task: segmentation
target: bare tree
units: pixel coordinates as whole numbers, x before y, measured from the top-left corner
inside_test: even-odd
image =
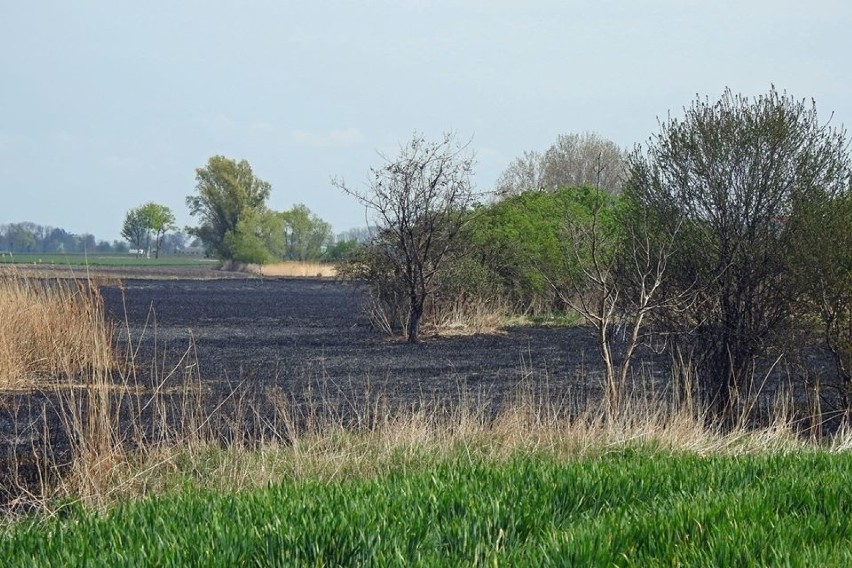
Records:
[[[379,231],[373,239],[371,249],[382,257],[378,264],[387,266],[384,272],[392,271],[392,279],[405,289],[408,315],[405,330],[408,341],[413,343],[418,340],[419,327],[426,300],[435,292],[435,277],[441,265],[453,251],[459,234],[467,220],[465,213],[474,200],[471,178],[475,161],[465,145],[459,145],[452,134],[446,133],[439,142],[431,142],[415,133],[410,141],[400,148],[399,156],[391,160],[386,157],[384,166],[371,169],[369,188],[365,191],[349,188],[343,181],[335,180],[334,185],[359,200],[373,212]]]
[[[678,225],[671,228],[662,239],[652,237],[653,232],[648,230],[649,217],[641,211],[620,212],[616,199],[601,190],[593,190],[586,195],[583,211],[577,211],[566,222],[566,234],[573,247],[573,277],[566,282],[550,281],[563,301],[577,311],[595,331],[605,374],[605,398],[608,410],[612,413],[619,409],[635,350],[648,338],[645,328],[649,314],[663,306],[671,308],[688,302],[688,292],[666,297],[660,292],[678,234]]]
[[[525,151],[522,156],[514,159],[497,180],[496,187],[496,194],[497,198],[503,198],[529,190],[538,190],[544,188],[542,177],[542,155],[534,151]]]
[[[581,134],[560,135],[555,142],[544,154],[542,164],[542,183],[545,188],[550,189],[561,187],[592,185],[611,192],[619,192],[623,180],[626,163],[626,153],[613,142],[595,133],[587,133]]]
[[[551,191],[561,188],[588,185],[598,187],[612,193],[617,193],[621,188],[626,170],[627,153],[613,142],[595,133],[560,135],[544,154],[534,151],[526,152],[511,163],[497,180],[495,191],[497,197],[502,198],[529,190],[546,190]]]

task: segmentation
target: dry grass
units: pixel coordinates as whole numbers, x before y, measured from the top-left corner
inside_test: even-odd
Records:
[[[444,306],[430,315],[429,320],[424,326],[424,332],[428,334],[430,330],[439,335],[448,336],[503,333],[509,319],[510,309],[505,303],[484,300],[478,298],[469,300],[457,300]]]
[[[249,264],[231,265],[229,269],[240,271],[267,277],[296,277],[319,278],[333,278],[337,276],[337,268],[332,264],[313,262],[287,261],[285,262],[261,265]]]
[[[60,472],[57,463],[48,463],[43,479],[55,479],[30,494],[28,501],[49,512],[55,499],[79,501],[96,508],[152,495],[180,491],[188,486],[230,492],[258,488],[284,480],[318,479],[329,482],[343,479],[376,477],[395,471],[416,471],[462,456],[474,462],[501,463],[520,455],[540,455],[560,460],[599,455],[629,447],[654,447],[661,451],[705,455],[800,451],[820,447],[846,452],[852,445],[852,433],[844,430],[831,440],[815,443],[799,433],[797,425],[782,412],[768,428],[722,428],[697,409],[658,399],[631,400],[614,414],[594,405],[576,415],[568,410],[576,404],[555,401],[545,388],[525,386],[495,414],[489,400],[461,391],[455,401],[422,401],[407,405],[394,404],[384,393],[368,394],[357,404],[340,395],[299,398],[276,389],[250,395],[237,389],[224,401],[207,400],[200,376],[193,371],[181,379],[185,388],[177,395],[155,387],[152,397],[127,389],[118,396],[104,388],[105,375],[95,373],[84,390],[62,389],[63,426],[73,439],[70,466]],[[131,425],[120,426],[121,402],[130,410]]]
[[[22,277],[15,270],[3,270],[0,276],[0,389],[27,388],[44,385],[64,373],[88,370],[106,370],[112,363],[112,329],[104,320],[102,306],[96,285],[90,282],[50,280]]]
[[[293,394],[273,389],[249,396],[237,389],[210,413],[200,388],[186,388],[180,404],[153,403],[157,410],[154,422],[163,426],[152,441],[124,445],[116,434],[107,438],[108,444],[84,441],[99,430],[89,426],[75,433],[81,440],[73,469],[52,493],[98,505],[180,490],[188,485],[219,491],[241,491],[285,480],[318,479],[329,482],[341,479],[375,477],[394,471],[416,471],[461,455],[475,462],[503,462],[519,455],[541,455],[560,460],[599,455],[629,447],[653,447],[665,452],[708,455],[798,451],[821,447],[843,452],[852,447],[852,433],[844,431],[831,440],[815,443],[801,435],[795,422],[782,411],[767,428],[728,428],[715,423],[697,408],[657,398],[631,399],[615,413],[606,412],[604,405],[590,406],[578,414],[568,411],[578,405],[555,397],[544,387],[526,384],[495,414],[488,398],[460,390],[456,401],[423,400],[409,405],[395,404],[383,393],[367,394],[357,402],[323,388],[297,402]],[[262,431],[249,434],[260,422]],[[75,421],[85,424],[85,413]]]

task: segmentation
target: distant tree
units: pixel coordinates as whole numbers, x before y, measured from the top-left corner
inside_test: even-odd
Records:
[[[150,238],[153,234],[155,258],[159,258],[159,255],[162,239],[166,232],[177,228],[175,224],[175,216],[169,208],[163,205],[152,202],[148,202],[141,207],[142,211],[142,215],[147,225],[149,239],[148,246],[150,248]]]
[[[379,230],[369,249],[379,254],[369,257],[377,262],[373,268],[367,267],[367,271],[389,273],[405,291],[408,313],[405,327],[408,342],[417,342],[425,302],[436,290],[436,275],[441,265],[453,251],[460,232],[470,217],[465,213],[475,200],[471,182],[474,160],[465,147],[457,144],[453,135],[445,134],[439,142],[430,142],[416,133],[400,151],[399,156],[378,168],[371,168],[371,179],[368,191],[353,190],[341,181],[334,182],[340,189],[356,198],[373,211]]]
[[[542,183],[548,190],[560,187],[591,185],[610,192],[618,192],[622,186],[626,165],[626,152],[613,142],[594,133],[560,135],[555,143],[545,152],[542,162]]]
[[[145,208],[141,206],[132,209],[127,212],[121,230],[121,236],[124,237],[137,252],[136,255],[139,256],[143,250],[147,252],[150,241],[150,225]]]
[[[357,228],[353,228],[342,232],[336,235],[335,240],[336,242],[347,241],[356,241],[360,244],[367,244],[377,232],[375,227],[359,227]]]
[[[31,252],[35,250],[36,246],[36,237],[28,223],[14,223],[6,226],[5,234],[6,246],[10,252]]]
[[[280,259],[284,249],[283,234],[283,222],[281,216],[273,211],[246,211],[234,231],[230,231],[226,234],[224,243],[230,252],[230,259],[241,262],[255,264],[266,264],[276,259]]]
[[[595,133],[559,135],[557,139],[543,154],[536,152],[526,152],[520,157],[515,159],[499,177],[495,188],[497,196],[502,198],[530,190],[545,190],[552,191],[564,187],[580,187],[586,185],[597,187],[610,192],[618,192],[621,188],[626,170],[626,152],[611,141]]]
[[[506,168],[498,179],[496,190],[497,196],[503,198],[531,190],[541,190],[545,188],[543,177],[543,157],[540,153],[533,151],[525,151],[522,156],[517,158]]]
[[[78,250],[80,252],[88,252],[95,251],[97,244],[96,239],[93,234],[85,233],[79,235],[79,240],[80,244]]]
[[[334,262],[350,259],[362,245],[357,240],[351,239],[353,240],[339,240],[327,248],[323,256],[323,259]]]
[[[70,252],[73,250],[75,242],[75,236],[60,228],[55,228],[49,232],[46,238],[46,250],[49,252]]]
[[[199,218],[200,226],[187,229],[190,234],[201,238],[207,249],[220,258],[229,259],[234,257],[234,252],[229,245],[243,241],[239,235],[234,235],[228,238],[228,233],[239,233],[239,225],[246,217],[266,212],[266,204],[271,188],[270,184],[254,176],[251,166],[244,160],[237,162],[222,156],[215,156],[210,158],[207,165],[196,170],[196,193],[187,197],[186,202],[191,214]],[[247,235],[247,239],[252,239],[251,235]]]
[[[162,239],[161,247],[164,252],[174,254],[182,252],[187,246],[188,239],[186,234],[180,231],[174,230],[165,234]]]
[[[652,224],[664,229],[679,223],[680,230],[663,285],[664,294],[675,294],[692,288],[698,295],[690,310],[663,311],[659,324],[684,341],[696,360],[702,385],[718,411],[730,416],[738,401],[752,393],[757,358],[776,342],[789,324],[797,295],[791,269],[793,254],[791,225],[800,211],[796,204],[821,200],[847,191],[849,165],[845,134],[819,122],[815,107],[773,90],[753,100],[726,91],[718,101],[696,100],[681,119],[670,118],[650,141],[646,153],[634,152],[624,193],[655,218]]]
[[[286,259],[303,261],[320,259],[326,246],[330,244],[332,240],[331,226],[313,213],[304,204],[296,204],[292,209],[281,213],[284,226],[285,248],[285,255]]]

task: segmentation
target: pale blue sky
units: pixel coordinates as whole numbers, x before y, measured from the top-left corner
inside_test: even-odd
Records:
[[[293,2],[281,1],[48,1],[0,0],[0,223],[31,221],[111,240],[117,238],[125,211],[150,199],[173,208],[181,225],[192,223],[183,201],[195,186],[194,171],[216,153],[250,161],[257,175],[272,184],[271,207],[283,210],[301,201],[340,231],[364,224],[364,210],[329,184],[336,175],[354,185],[365,183],[369,167],[381,163],[377,150],[390,154],[417,129],[432,138],[449,129],[468,140],[478,156],[476,186],[487,191],[508,163],[525,150],[544,150],[561,133],[594,131],[628,148],[658,131],[657,116],[678,115],[698,95],[718,98],[726,86],[749,97],[767,92],[772,84],[798,98],[813,98],[824,121],[834,112],[834,124],[852,124],[852,4],[848,0],[772,1],[499,1],[386,0]]]

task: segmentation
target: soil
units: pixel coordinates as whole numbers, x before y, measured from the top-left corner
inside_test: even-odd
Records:
[[[355,395],[369,385],[380,386],[407,400],[458,395],[460,386],[499,398],[516,390],[522,380],[547,380],[553,389],[585,395],[598,391],[601,376],[594,337],[586,327],[552,328],[519,327],[488,335],[428,336],[414,346],[373,329],[365,312],[363,289],[353,285],[330,280],[245,278],[222,280],[125,280],[123,289],[112,287],[101,288],[109,317],[122,325],[122,339],[126,339],[125,320],[129,326],[132,342],[138,347],[137,362],[159,357],[162,367],[172,367],[192,345],[204,383],[224,387],[244,382],[279,387],[292,394],[311,383],[327,382]],[[658,372],[661,362],[646,352],[640,365]]]

